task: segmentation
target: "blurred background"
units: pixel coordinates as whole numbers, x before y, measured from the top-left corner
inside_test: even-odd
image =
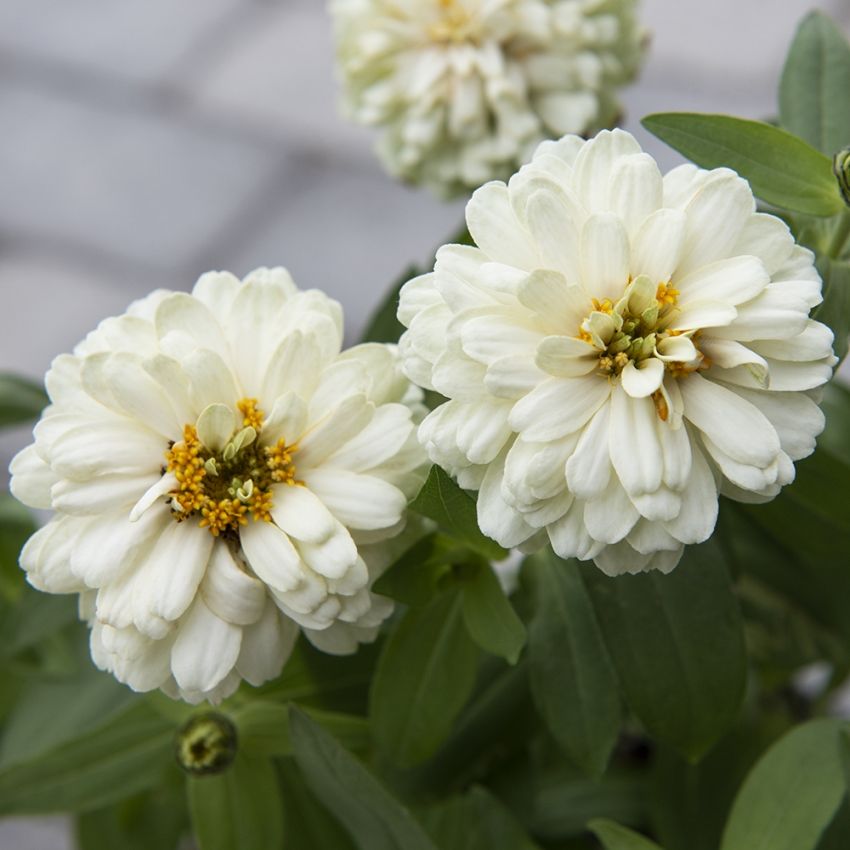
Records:
[[[348,124],[337,113],[330,25],[321,0],[0,0],[0,291],[2,307],[0,367],[40,379],[54,356],[69,349],[103,318],[123,311],[129,302],[157,287],[188,290],[201,272],[217,267],[242,275],[259,265],[286,265],[302,288],[321,287],[345,305],[348,338],[353,341],[392,281],[412,262],[421,262],[460,225],[463,203],[446,204],[392,182],[372,156],[372,134]],[[642,0],[642,17],[654,39],[641,81],[623,93],[627,126],[667,169],[679,158],[641,130],[638,120],[648,112],[670,110],[720,111],[758,119],[773,116],[782,61],[799,19],[813,7],[808,0]],[[73,844],[62,819],[0,822],[0,850],[69,850]],[[28,432],[18,430],[0,440],[0,477],[13,453],[28,442]],[[850,0],[823,0],[818,6],[850,31]]]

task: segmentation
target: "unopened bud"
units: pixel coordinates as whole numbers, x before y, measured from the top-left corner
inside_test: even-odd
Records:
[[[177,760],[181,767],[189,773],[196,776],[212,775],[222,772],[234,761],[237,749],[237,730],[233,723],[225,716],[215,712],[209,712],[194,716],[178,731],[175,741],[175,752]]]
[[[850,146],[835,154],[833,161],[833,170],[838,182],[842,196],[846,204],[850,207]]]

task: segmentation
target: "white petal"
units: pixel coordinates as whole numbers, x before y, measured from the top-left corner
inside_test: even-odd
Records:
[[[308,414],[305,402],[292,392],[288,392],[277,399],[271,412],[263,425],[261,438],[264,445],[276,445],[280,440],[284,440],[287,445],[292,445],[298,442],[303,434],[307,423]]]
[[[555,270],[565,276],[567,280],[576,283],[580,280],[579,247],[579,229],[586,214],[576,209],[577,203],[563,192],[539,190],[530,195],[526,209],[526,220],[531,234],[539,248],[541,265],[545,268]]]
[[[580,274],[570,280],[558,272],[544,271],[536,271],[524,279],[520,285],[517,294],[520,301],[527,308],[550,320],[554,318],[563,323],[564,328],[577,328],[592,308],[591,299],[578,282],[580,278]],[[577,252],[574,262],[578,256]]]
[[[662,204],[662,176],[654,159],[646,153],[642,153],[622,157],[616,161],[611,173],[609,188],[609,206],[623,221],[630,236],[635,234],[651,214],[657,211]]]
[[[241,676],[252,685],[257,686],[279,675],[294,646],[299,633],[297,625],[291,620],[283,616],[272,602],[268,601],[261,619],[253,625],[243,629],[241,651],[235,666]]]
[[[550,375],[557,377],[575,377],[584,375],[596,368],[598,360],[599,353],[591,344],[575,337],[561,336],[550,336],[544,338],[538,346],[535,361],[539,368]]]
[[[342,400],[338,406],[317,423],[309,426],[307,432],[300,441],[297,458],[298,467],[314,468],[320,465],[329,456],[368,425],[374,414],[375,406],[367,402],[365,395],[357,394]]]
[[[237,425],[236,413],[229,407],[220,403],[210,405],[203,410],[197,420],[196,427],[199,439],[207,449],[213,452],[217,452],[223,449],[232,436]]]
[[[503,546],[512,547],[522,543],[534,534],[535,529],[524,521],[520,513],[506,503],[502,493],[502,482],[504,470],[504,459],[498,459],[488,467],[478,495],[477,510],[478,522],[483,533]]]
[[[529,236],[517,219],[512,206],[507,188],[504,183],[494,182],[486,184],[475,191],[466,208],[466,218],[470,234],[479,248],[487,254],[490,259],[530,271],[539,265],[537,253]]]
[[[698,268],[683,276],[677,276],[674,281],[676,288],[680,290],[679,303],[683,306],[692,302],[709,301],[720,301],[733,305],[737,305],[750,300],[760,294],[770,282],[770,278],[761,260],[751,256],[737,256],[712,263]]]
[[[181,361],[190,382],[190,397],[196,410],[200,411],[214,403],[221,403],[234,408],[241,395],[237,387],[233,374],[220,355],[214,351],[201,349],[194,351]]]
[[[669,330],[680,330],[684,331],[705,328],[721,328],[729,325],[737,318],[738,310],[730,304],[717,301],[694,301],[680,308],[668,326]]]
[[[158,617],[170,622],[178,619],[187,609],[196,595],[211,555],[214,539],[207,530],[191,522],[179,523],[173,522],[161,534],[148,558],[141,566],[144,595],[136,600],[136,627],[144,632],[147,618]]]
[[[645,398],[632,398],[620,387],[615,387],[612,397],[609,440],[612,464],[621,482],[631,497],[655,492],[661,484],[663,472],[663,458],[655,423],[657,416],[652,400]]]
[[[683,490],[681,509],[676,517],[665,524],[665,528],[678,540],[686,544],[696,544],[707,540],[713,532],[718,516],[718,501],[717,490],[712,473],[701,451],[697,450],[693,454],[693,462],[687,486]]]
[[[591,558],[605,548],[605,544],[595,540],[589,535],[584,520],[584,513],[585,503],[577,499],[564,516],[546,529],[554,551],[562,558],[566,559],[574,557],[584,560]]]
[[[628,132],[617,129],[612,131],[603,130],[583,146],[579,152],[574,165],[575,185],[580,200],[591,213],[607,208],[610,179],[615,164],[621,157],[641,153],[640,145]]]
[[[235,664],[240,652],[242,629],[217,617],[206,605],[202,599],[198,598],[181,624],[171,653],[171,666],[174,677],[180,687],[187,690],[201,692],[211,691],[225,678]]]
[[[632,276],[636,278],[641,275],[647,275],[656,283],[669,281],[678,267],[684,248],[685,228],[686,216],[682,211],[670,209],[659,209],[646,219],[634,238],[631,259]]]
[[[599,497],[608,485],[611,474],[611,466],[609,444],[610,404],[605,404],[599,410],[584,430],[574,452],[566,464],[566,474],[569,488],[577,497],[589,500]]]
[[[607,488],[598,498],[585,504],[584,518],[588,531],[594,539],[607,544],[617,543],[630,532],[640,516],[616,476],[610,476]]]
[[[36,451],[35,445],[29,445],[18,453],[12,460],[9,469],[12,477],[9,486],[12,493],[19,501],[32,508],[47,509],[52,508],[51,489],[57,482],[57,477]]]
[[[549,379],[516,404],[510,414],[509,423],[514,430],[523,434],[523,438],[530,442],[544,442],[564,436],[582,427],[608,398],[612,390],[606,380],[596,375],[572,379]]]
[[[308,566],[318,575],[335,580],[343,579],[349,571],[357,567],[358,556],[357,549],[349,533],[341,524],[337,524],[334,535],[319,545],[299,541],[298,548]],[[364,584],[369,578],[364,577]]]
[[[257,622],[262,615],[266,601],[266,592],[261,582],[245,573],[236,562],[227,544],[219,542],[214,546],[211,558],[200,591],[206,604],[215,615],[225,621],[235,625],[246,626]]]
[[[600,300],[607,299],[618,300],[628,284],[630,265],[630,252],[628,236],[621,220],[613,213],[599,213],[588,218],[581,233],[582,280],[585,290]]]
[[[685,402],[685,417],[708,436],[722,451],[741,463],[765,467],[773,463],[780,449],[779,440],[775,430],[766,417],[755,407],[736,393],[698,375],[693,374],[679,383]]]
[[[271,512],[275,523],[291,538],[312,543],[321,543],[327,540],[335,533],[337,526],[333,516],[320,498],[305,486],[276,485],[274,489],[274,505]]]
[[[252,522],[240,529],[240,541],[246,558],[251,568],[261,581],[280,592],[284,592],[294,589],[303,579],[304,567],[299,554],[286,534],[273,523],[259,522]]]
[[[661,386],[665,372],[665,365],[659,358],[651,357],[643,360],[636,366],[634,361],[630,361],[622,372],[621,377],[622,386],[626,393],[634,398],[645,398],[656,392]]]
[[[678,270],[680,274],[686,274],[707,264],[728,257],[739,237],[741,231],[755,211],[755,202],[748,184],[733,172],[726,169],[717,169],[711,173],[686,207],[686,248]]]

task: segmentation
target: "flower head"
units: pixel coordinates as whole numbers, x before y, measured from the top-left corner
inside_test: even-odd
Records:
[[[567,133],[581,133],[613,124],[619,111],[615,90],[635,76],[643,51],[643,35],[634,18],[635,0],[333,0],[331,7],[335,19],[340,70],[345,89],[345,107],[355,121],[384,129],[379,151],[390,172],[406,180],[426,184],[445,196],[472,189],[493,178],[505,178],[527,159],[540,141]]]
[[[395,348],[364,344],[341,354],[342,320],[339,305],[318,291],[299,291],[283,269],[254,271],[243,283],[226,272],[204,275],[190,294],[160,291],[131,306],[124,315],[106,320],[70,354],[56,358],[45,382],[52,402],[35,428],[35,441],[12,461],[12,492],[29,506],[55,510],[56,516],[27,542],[20,559],[32,585],[48,592],[80,594],[81,613],[91,624],[91,650],[95,662],[138,691],[159,688],[190,701],[219,700],[233,691],[242,678],[256,685],[278,674],[300,629],[322,650],[345,654],[374,637],[391,604],[370,592],[371,581],[386,562],[405,521],[406,503],[421,484],[424,455],[416,440],[414,419],[420,394],[400,373]]]
[[[793,462],[811,453],[825,420],[810,392],[830,379],[834,362],[831,330],[808,317],[810,309],[821,301],[821,283],[809,251],[797,246],[783,221],[757,211],[749,185],[727,168],[707,172],[686,164],[662,177],[655,163],[625,131],[604,131],[588,143],[574,136],[545,144],[508,184],[493,182],[476,191],[467,208],[467,224],[478,247],[446,246],[439,251],[434,272],[409,282],[402,292],[399,317],[409,329],[400,341],[406,375],[450,399],[426,417],[418,432],[432,459],[457,477],[462,487],[479,490],[478,513],[481,528],[504,546],[539,546],[548,537],[559,556],[590,559],[609,574],[675,567],[685,544],[704,542],[715,528],[719,493],[744,501],[767,501],[795,477]]]

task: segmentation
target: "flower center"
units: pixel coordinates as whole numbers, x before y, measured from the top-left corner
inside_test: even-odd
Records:
[[[283,438],[273,445],[262,446],[260,440],[264,419],[256,398],[240,400],[237,406],[242,416],[241,426],[215,451],[204,444],[199,435],[202,421],[210,409],[201,414],[197,425],[185,424],[182,442],[172,444],[166,454],[168,471],[174,474],[179,486],[168,493],[176,521],[194,517],[215,536],[238,533],[239,527],[247,524],[249,512],[254,521],[270,522],[273,505],[273,488],[275,484],[298,485],[293,458],[298,445],[287,445]],[[226,410],[222,405],[210,406]]]
[[[428,31],[432,40],[441,43],[458,43],[469,40],[471,34],[472,14],[457,0],[437,0],[437,19],[430,27]]]
[[[679,291],[668,281],[656,284],[645,274],[629,282],[621,299],[615,303],[608,299],[593,301],[593,311],[580,325],[578,338],[592,345],[599,351],[598,372],[605,376],[618,376],[632,361],[637,365],[651,357],[658,357],[663,360],[668,371],[675,377],[682,377],[709,365],[705,357],[693,344],[693,339],[679,349],[686,350],[692,355],[686,360],[678,360],[671,356],[672,346],[666,342],[680,336],[694,337],[694,333],[668,329],[678,310]]]

